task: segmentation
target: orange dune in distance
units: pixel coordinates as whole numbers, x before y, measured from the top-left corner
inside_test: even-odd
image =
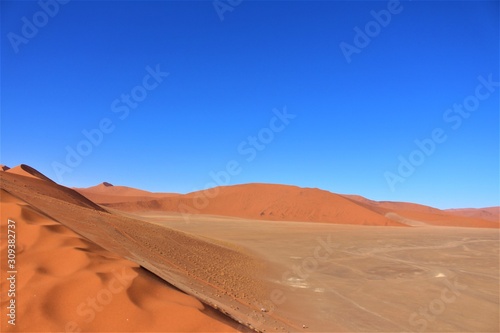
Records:
[[[441,210],[431,207],[417,204],[401,202],[379,202],[370,200],[360,196],[335,194],[324,190],[284,185],[250,184],[217,187],[212,189],[185,194],[164,194],[147,192],[130,188],[101,185],[76,190],[94,201],[107,207],[129,212],[152,211],[159,211],[189,214],[206,214],[275,221],[292,221],[381,226],[408,226],[429,225],[492,228],[498,228],[498,206],[481,210],[469,209],[461,210]]]

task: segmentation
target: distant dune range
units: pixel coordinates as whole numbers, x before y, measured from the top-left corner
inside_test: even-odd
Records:
[[[200,191],[183,195],[170,193],[166,194],[147,192],[126,187],[109,186],[104,183],[93,187],[76,190],[90,199],[104,206],[129,212],[154,211],[185,213],[196,213],[275,221],[295,221],[378,226],[416,226],[429,225],[492,228],[499,228],[499,207],[473,209],[441,210],[423,205],[401,202],[379,202],[370,200],[360,196],[335,194],[324,190],[283,185],[265,184],[250,184],[218,187],[209,191]]]

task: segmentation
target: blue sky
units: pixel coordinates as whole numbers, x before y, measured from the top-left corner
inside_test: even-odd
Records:
[[[74,1],[49,2],[1,1],[1,163],[8,165],[28,164],[65,186],[88,187],[103,181],[150,190],[185,193],[215,184],[261,182],[316,187],[338,193],[359,194],[374,200],[411,201],[441,208],[499,206],[499,2],[405,1],[401,2],[285,1],[219,1],[218,13],[213,1],[128,1],[124,2]],[[424,142],[422,149],[414,141]]]

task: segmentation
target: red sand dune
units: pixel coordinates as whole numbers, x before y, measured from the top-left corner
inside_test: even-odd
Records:
[[[23,164],[20,165],[13,168],[7,168],[6,172],[14,174],[16,174],[33,178],[36,178],[53,183],[53,181],[52,180],[33,168],[27,165]]]
[[[266,220],[315,222],[383,226],[418,226],[429,225],[495,228],[499,227],[498,220],[484,219],[479,216],[462,216],[427,206],[412,203],[396,202],[379,202],[370,200],[360,196],[334,194],[323,190],[283,185],[265,184],[244,184],[246,185],[225,186],[183,195],[172,195],[168,197],[135,201],[117,198],[111,203],[96,201],[106,206],[130,212],[146,211],[151,210],[192,214],[207,214]]]
[[[389,211],[414,211],[430,213],[438,213],[442,211],[432,207],[414,203],[404,202],[378,201],[374,201],[363,197],[358,195],[342,195],[345,197],[373,208],[380,208],[380,211],[388,212]]]
[[[399,222],[415,226],[429,225],[488,228],[496,228],[500,227],[498,218],[493,218],[494,207],[489,211],[482,214],[466,213],[455,213],[454,210],[442,210],[423,205],[405,202],[373,201],[359,196],[349,195],[344,196],[366,206],[378,210],[381,214]],[[459,209],[458,212],[475,212],[475,209]],[[496,207],[497,215],[499,207]]]
[[[302,188],[293,186],[264,184],[244,184],[246,185],[225,186],[203,191],[145,201],[113,203],[107,206],[127,211],[133,211],[156,210],[185,213],[220,215],[254,219],[284,221],[319,222],[381,226],[385,225],[400,226],[404,224],[390,220],[376,211],[358,204],[339,195],[318,189]]]
[[[148,311],[155,311],[154,301],[143,300],[140,294],[145,282],[133,293],[127,288],[127,294],[133,306],[148,310],[132,318],[137,322],[137,326],[125,325],[123,313],[130,313],[116,308],[99,321],[91,319],[78,324],[86,330],[103,331],[129,330],[170,331],[223,331],[248,330],[243,326],[252,327],[257,324],[280,328],[283,332],[290,328],[287,320],[270,313],[260,314],[260,302],[271,294],[271,287],[260,278],[269,265],[258,260],[242,248],[212,239],[202,238],[104,210],[75,191],[37,177],[38,173],[28,168],[20,168],[32,176],[0,171],[0,185],[3,192],[11,194],[37,212],[53,221],[57,221],[94,243],[115,254],[134,261],[160,277],[219,311],[202,310],[216,321],[198,322],[195,315],[185,316],[174,311],[170,317],[168,308],[154,318]],[[58,288],[51,288],[52,293],[44,296],[54,296],[54,301],[45,298],[38,309],[26,311],[19,307],[20,312],[40,311],[58,324],[63,322],[77,300],[72,298],[73,294],[80,295],[79,287],[88,281],[81,279],[69,287],[59,288],[65,292],[58,292]],[[61,260],[63,267],[71,267],[71,275],[64,275],[65,279],[70,279],[76,271],[72,265],[78,263],[78,258],[72,258],[67,252]],[[27,331],[55,330],[60,331],[65,328],[55,329],[48,324],[42,328],[34,321],[26,321]],[[110,288],[110,276],[104,274],[100,266],[96,278]],[[26,253],[22,262],[30,262],[33,253],[23,245],[19,253]],[[86,253],[94,250],[76,243],[76,250]],[[78,302],[75,309],[80,317],[86,314]],[[87,297],[100,294],[104,287],[97,290],[92,289]],[[77,267],[83,270],[92,268],[94,262]],[[139,323],[145,320],[153,320],[151,327]],[[239,324],[224,317],[222,313],[239,320]],[[28,219],[22,214],[14,217],[23,221]],[[52,254],[55,260],[60,258],[56,249]],[[49,238],[45,236],[36,238],[45,243]],[[36,271],[45,274],[51,271],[44,268]],[[259,314],[258,320],[249,316],[254,313]],[[97,264],[103,260],[98,252]],[[99,327],[87,329],[87,324]],[[174,303],[187,306],[179,301],[173,300]],[[49,229],[61,230],[50,225]],[[6,246],[2,255],[6,258]],[[69,256],[68,266],[64,263]],[[35,303],[23,302],[28,306]],[[60,275],[56,269],[56,277]]]
[[[33,179],[32,183],[33,185],[30,189],[35,193],[42,194],[62,201],[67,202],[84,207],[94,209],[100,211],[105,211],[104,209],[79,193],[70,189],[60,186],[53,186],[57,184],[36,170],[26,165],[21,165],[5,171],[7,174],[11,174],[23,176]]]
[[[460,209],[450,209],[446,210],[446,212],[454,215],[461,216],[477,218],[497,222],[499,222],[500,218],[500,207],[495,207],[478,208]]]
[[[197,299],[182,292],[134,263],[106,250],[78,234],[2,188],[1,193],[1,233],[3,240],[0,248],[1,258],[7,258],[7,225],[9,219],[15,221],[17,274],[16,279],[16,326],[9,325],[5,319],[6,312],[2,311],[1,331],[26,332],[71,332],[75,331],[112,332],[144,332],[148,331],[165,332],[236,332],[240,326],[225,316],[203,304]],[[12,168],[14,177],[7,177],[12,184],[18,183],[24,193],[35,200],[50,198],[52,207],[56,207],[71,214],[72,206],[81,207],[82,212],[93,212],[106,215],[102,209],[74,191],[43,179],[37,171],[25,166]],[[1,274],[2,310],[7,308],[9,300],[6,296],[9,288],[6,282],[7,261],[2,259]],[[40,193],[49,193],[48,198]]]

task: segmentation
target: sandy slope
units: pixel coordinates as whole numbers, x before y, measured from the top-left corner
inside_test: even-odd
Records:
[[[247,321],[248,313],[260,310],[259,300],[270,292],[260,278],[267,269],[265,262],[260,262],[237,246],[194,236],[152,224],[116,215],[99,208],[75,191],[37,177],[29,177],[18,173],[0,172],[1,188],[46,215],[109,251],[134,262],[132,268],[136,268],[138,264],[181,289],[233,318],[243,321],[246,326],[252,327],[252,320]],[[61,259],[58,254],[42,260],[49,260],[50,269],[37,269],[46,262],[35,261],[34,271],[43,274],[54,271],[55,278],[49,274],[49,279],[56,284],[48,286],[50,292],[43,297],[41,309],[28,308],[26,313],[40,311],[53,322],[65,321],[70,312],[74,311],[85,298],[100,294],[101,290],[112,283],[115,266],[109,264],[98,254],[97,262],[78,257],[86,256],[90,251],[77,242],[73,245],[79,254],[74,258],[65,253]],[[228,327],[213,320],[203,321],[201,317],[189,314],[185,318],[182,312],[164,312],[156,317],[148,312],[155,309],[155,301],[149,301],[140,291],[148,282],[143,281],[135,288],[127,290],[128,303],[132,314],[138,314],[128,318],[137,322],[136,330],[145,330],[144,318],[139,319],[140,315],[152,320],[151,330],[171,331],[212,330],[227,331]],[[121,311],[116,308],[100,319],[90,320],[97,330],[109,331],[135,328],[124,323]],[[290,331],[294,325],[284,318],[261,314],[265,327],[276,327],[283,331]],[[183,306],[188,313],[200,310],[200,302],[188,297],[186,302],[178,300],[171,301]],[[72,276],[81,271],[83,275],[81,280],[73,281]],[[68,229],[60,226],[48,226],[63,233]],[[56,288],[58,277],[63,284],[60,289]],[[62,260],[61,270],[66,273],[59,273],[58,260]],[[119,304],[126,304],[127,299],[124,294]],[[80,286],[87,283],[91,286],[90,291]],[[29,321],[30,327],[37,328],[38,324]],[[48,324],[46,330],[53,330],[57,328]],[[41,296],[31,292],[28,298]],[[65,297],[74,291],[76,297]],[[97,268],[97,272],[87,272],[92,268]],[[46,238],[35,237],[44,243]],[[137,307],[145,311],[134,312]],[[57,239],[56,244],[66,243]],[[15,219],[24,220],[18,214]],[[66,254],[69,258],[66,266]],[[32,269],[26,269],[32,275]],[[176,306],[170,304],[175,311]],[[237,329],[245,329],[238,325]]]
[[[106,250],[71,230],[20,199],[1,189],[1,226],[2,244],[0,250],[2,258],[2,274],[1,331],[33,332],[64,331],[115,331],[128,332],[132,331],[193,332],[235,332],[238,325],[233,321],[143,269],[138,264]],[[6,272],[7,243],[6,239],[8,218],[15,221],[17,239],[16,326],[8,325],[6,318],[7,295]],[[80,195],[51,186],[44,187],[46,180],[39,180],[36,173],[29,176],[32,181],[26,181],[27,177],[11,176],[11,181],[34,187],[40,192],[51,188],[50,194],[63,200],[76,201]],[[88,210],[88,201],[84,200],[79,205],[83,211]],[[18,175],[23,174],[22,169],[12,170]],[[51,200],[52,204],[62,204]]]
[[[46,181],[50,183],[54,183],[51,179],[47,177],[35,169],[27,165],[23,164],[20,165],[13,168],[9,168],[5,171],[9,173],[14,174],[20,175],[32,178],[39,179]]]
[[[26,165],[20,165],[0,174],[6,176],[11,175],[22,176],[23,178],[10,177],[9,179],[12,179],[13,183],[17,183],[21,186],[27,187],[25,177],[29,178],[32,185],[30,188],[34,194],[42,194],[45,196],[83,207],[93,209],[97,211],[105,212],[105,210],[97,204],[93,202],[77,192],[58,185],[54,182],[36,170]]]

